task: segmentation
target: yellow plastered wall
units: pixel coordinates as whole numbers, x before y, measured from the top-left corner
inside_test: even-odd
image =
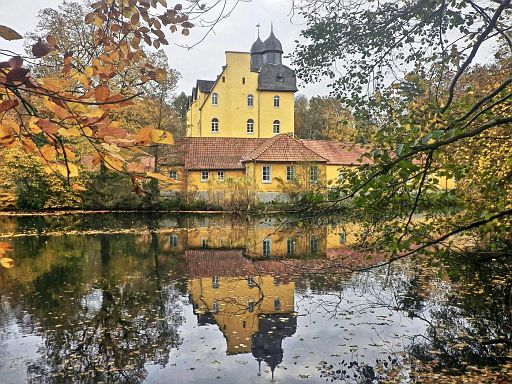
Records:
[[[210,190],[210,183],[206,181],[201,181],[201,177],[202,171],[188,171],[188,177],[187,182],[189,190],[195,191],[206,192]],[[231,178],[244,177],[244,170],[208,170],[209,176],[209,180],[217,179],[219,171],[224,172],[224,179]],[[216,188],[221,188],[223,183],[216,183]]]
[[[285,133],[294,134],[294,94],[291,92],[277,92],[263,91],[259,93],[259,106],[260,114],[259,137],[266,138],[276,136],[273,132],[273,122],[277,119],[280,123],[280,133]],[[274,107],[274,97],[276,96],[280,97],[280,107]]]
[[[226,337],[228,354],[246,353],[251,352],[251,336],[259,330],[258,318],[260,314],[287,313],[294,313],[294,296],[295,286],[293,282],[276,284],[273,276],[252,276],[255,283],[254,288],[249,286],[247,276],[233,277],[219,277],[217,288],[212,287],[212,278],[199,278],[189,280],[188,289],[194,302],[197,307],[196,311],[203,313],[213,312],[214,303],[218,304],[218,312],[213,314],[215,321]],[[254,303],[254,308],[251,312],[247,310],[250,302]],[[280,308],[276,310],[275,305],[276,298],[280,303]],[[233,297],[233,292],[237,292],[235,300]],[[261,288],[257,288],[256,283]]]
[[[294,133],[294,92],[282,92],[258,91],[258,73],[250,71],[250,53],[244,52],[235,52],[227,51],[226,56],[226,65],[209,95],[198,91],[198,99],[192,103],[187,115],[187,135],[194,137],[230,137],[263,138],[273,137],[273,122],[277,119],[280,123],[280,133]],[[219,121],[219,133],[211,132],[211,120],[216,117]],[[250,118],[254,121],[254,133],[247,133],[247,123]],[[274,107],[274,96],[280,96],[280,107]],[[218,94],[218,104],[214,105],[211,98],[213,93]],[[253,106],[248,106],[247,100],[249,95],[253,95]]]
[[[159,184],[160,190],[164,192],[186,192],[188,188],[187,182],[188,178],[187,172],[183,166],[160,166],[160,172],[169,177],[171,169],[177,172],[177,178],[176,182],[172,181],[169,182],[165,181],[160,181]]]
[[[256,181],[260,192],[283,192],[283,184],[286,188],[286,174],[288,166],[294,166],[296,173],[299,173],[299,169],[304,166],[306,170],[311,165],[304,165],[304,163],[290,163],[270,162],[266,163],[262,162],[253,162],[249,163],[246,163],[246,173]],[[263,182],[262,177],[262,170],[263,166],[271,166],[271,182]],[[325,174],[325,165],[321,163],[314,163],[313,165],[318,167],[319,171],[319,180],[322,180]],[[282,181],[281,183],[278,179]]]

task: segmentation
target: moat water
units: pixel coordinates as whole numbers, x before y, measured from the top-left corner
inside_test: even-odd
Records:
[[[508,259],[488,259],[470,263],[463,256],[438,259],[412,259],[368,269],[384,260],[372,260],[351,251],[351,226],[338,217],[311,226],[277,217],[250,218],[219,215],[186,216],[176,215],[93,214],[46,217],[0,217],[0,242],[9,242],[14,249],[9,256],[15,260],[14,268],[0,270],[0,383],[326,383],[425,382],[434,375],[456,379],[461,372],[502,370],[506,378],[511,359],[512,310],[512,262]]]

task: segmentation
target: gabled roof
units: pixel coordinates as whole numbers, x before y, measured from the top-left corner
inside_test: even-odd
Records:
[[[177,166],[183,166],[189,170],[241,170],[245,169],[244,162],[254,161],[261,162],[320,162],[332,165],[352,165],[371,164],[371,160],[364,156],[366,150],[364,146],[353,144],[333,142],[324,140],[298,140],[286,134],[280,134],[270,138],[263,139],[253,138],[203,137],[191,137],[176,139],[176,145],[168,146],[161,146],[159,161],[160,165]]]
[[[204,80],[197,80],[197,88],[199,91],[207,93],[211,92],[216,81]]]
[[[297,140],[286,134],[280,134],[266,140],[264,143],[245,155],[243,161],[266,161],[277,162],[327,162],[328,160],[308,148],[298,140]]]
[[[328,160],[327,164],[338,165],[356,165],[369,164],[373,162],[369,158],[364,156],[367,151],[364,146],[357,144],[336,142],[324,140],[300,140],[304,145],[312,151],[320,155]]]

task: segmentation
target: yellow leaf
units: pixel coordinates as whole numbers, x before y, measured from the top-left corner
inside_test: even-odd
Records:
[[[86,188],[78,184],[74,183],[71,187],[73,191],[86,191]]]
[[[107,167],[116,171],[122,171],[124,167],[124,162],[121,160],[113,156],[109,155],[105,155],[104,158],[105,164]]]
[[[54,147],[47,144],[40,148],[40,153],[44,160],[47,161],[53,161],[56,159],[57,155],[57,153]]]
[[[171,179],[167,176],[159,173],[147,172],[146,171],[146,176],[152,178],[157,179],[163,181],[171,181]]]
[[[93,77],[94,73],[94,69],[91,67],[86,67],[84,71],[84,74],[90,78]]]
[[[13,267],[14,265],[14,260],[10,258],[0,258],[0,265],[3,267],[8,269]]]
[[[61,119],[65,119],[69,117],[70,116],[70,112],[55,103],[54,103],[49,100],[45,100],[43,103],[44,107],[48,110],[52,112],[58,117]]]
[[[72,127],[70,128],[60,128],[58,131],[59,135],[63,137],[77,137],[81,135],[81,133],[77,127]]]
[[[162,131],[164,130],[153,129],[150,134],[152,142],[154,143],[165,144],[174,144],[174,139],[171,133],[170,132]]]
[[[31,117],[28,123],[28,127],[31,133],[34,134],[38,134],[42,132],[42,131],[40,127],[36,125],[36,123],[39,119],[35,117]]]

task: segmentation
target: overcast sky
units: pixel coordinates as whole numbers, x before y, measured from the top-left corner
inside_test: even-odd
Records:
[[[253,0],[248,2],[241,2],[229,17],[216,26],[215,30],[202,43],[190,50],[172,44],[191,44],[198,40],[205,32],[199,28],[193,29],[191,34],[186,40],[168,33],[169,40],[171,45],[165,48],[171,66],[181,72],[182,78],[178,85],[179,91],[184,91],[188,94],[195,83],[195,79],[209,79],[214,80],[225,63],[225,50],[245,51],[249,50],[257,35],[256,25],[261,23],[261,36],[263,40],[269,35],[271,22],[273,22],[275,34],[282,42],[285,55],[293,51],[301,30],[305,25],[296,17],[290,20],[290,0]],[[37,14],[40,9],[47,7],[56,7],[62,0],[0,0],[2,10],[0,14],[0,24],[12,27],[22,35],[27,32],[33,30],[37,22]],[[325,84],[318,84],[306,85],[299,81],[299,92],[311,96],[328,94],[328,90]],[[22,42],[6,42],[2,39],[2,47],[21,52]],[[288,59],[283,62],[289,66]]]

